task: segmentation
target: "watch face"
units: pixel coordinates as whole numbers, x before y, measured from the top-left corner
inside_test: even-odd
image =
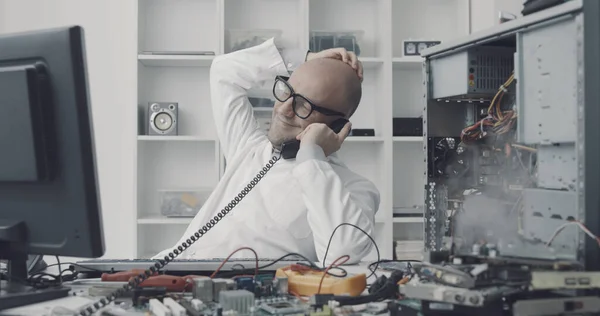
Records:
[[[419,43],[418,48],[418,52],[420,53],[425,49],[427,48],[427,44],[425,43]]]
[[[416,45],[413,43],[408,43],[406,46],[406,53],[409,54],[415,54],[416,52]]]

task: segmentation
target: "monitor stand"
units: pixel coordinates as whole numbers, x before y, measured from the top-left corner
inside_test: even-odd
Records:
[[[0,310],[12,308],[46,301],[68,296],[70,289],[62,286],[57,286],[44,289],[37,289],[27,285],[28,274],[27,263],[27,253],[23,253],[18,249],[26,249],[25,245],[26,235],[26,228],[23,222],[10,221],[0,219],[0,259],[8,259],[7,266],[6,280],[0,280]]]

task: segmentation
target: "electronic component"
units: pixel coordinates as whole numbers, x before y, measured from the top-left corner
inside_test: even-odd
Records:
[[[256,297],[268,297],[276,295],[276,289],[274,286],[274,282],[272,274],[262,274],[264,275],[259,275],[255,277],[255,284],[254,293]]]
[[[305,312],[306,308],[300,305],[295,305],[290,302],[286,301],[278,302],[263,303],[258,307],[270,314],[277,315],[295,314],[297,313],[301,314]]]
[[[254,279],[253,277],[238,277],[234,279],[237,284],[237,289],[241,290],[245,290],[249,291],[253,293],[255,292],[255,288]]]
[[[276,292],[280,295],[289,293],[288,283],[288,279],[287,276],[283,277],[279,276],[275,278]]]
[[[419,276],[424,277],[432,281],[437,282],[448,285],[453,286],[465,288],[473,288],[476,282],[475,278],[468,273],[466,273],[457,269],[439,266],[429,265],[415,265],[415,269],[419,275]]]
[[[226,279],[226,288],[228,291],[235,290],[237,289],[237,285],[235,281],[230,279]]]
[[[226,279],[213,279],[212,286],[213,296],[213,300],[217,302],[219,302],[219,296],[221,291],[227,291],[227,289],[228,283]]]
[[[249,313],[251,307],[254,306],[255,301],[255,297],[253,293],[246,290],[234,290],[232,291],[221,291],[219,294],[219,303],[223,310],[224,311],[229,311],[233,310],[241,314],[245,314]]]
[[[157,299],[154,298],[149,300],[149,311],[153,313],[153,315],[158,316],[170,316],[172,315],[170,310],[162,303]]]
[[[352,129],[349,135],[352,136],[375,136],[375,130],[373,129]]]
[[[529,288],[533,290],[562,289],[585,289],[600,288],[600,272],[569,271],[533,271],[531,274],[531,280]]]
[[[600,298],[596,296],[581,297],[558,297],[538,299],[522,300],[515,302],[512,309],[514,315],[523,316],[535,316],[558,315],[598,315],[600,312]]]
[[[287,276],[289,292],[304,296],[311,296],[318,293],[328,294],[356,296],[360,295],[366,289],[366,274],[361,274],[349,275],[345,277],[334,277],[330,275],[323,277],[324,272],[311,270],[302,272],[292,270],[288,268],[277,269],[276,277],[280,277]]]
[[[134,306],[140,306],[148,303],[149,298],[164,297],[162,296],[166,295],[167,289],[164,287],[143,287],[141,288],[135,288],[133,291],[132,303],[133,301]]]
[[[194,286],[192,291],[193,293],[193,297],[200,300],[207,302],[212,302],[214,297],[213,292],[213,280],[209,278],[194,278],[193,280]]]
[[[498,300],[507,295],[515,294],[522,291],[519,287],[499,286],[477,289],[466,289],[453,287],[432,283],[407,283],[399,287],[400,293],[404,295],[408,298],[448,303],[458,305],[477,307],[481,307],[493,301]]]
[[[195,298],[190,301],[192,307],[196,310],[200,310],[204,308],[204,303],[200,300]]]
[[[447,58],[432,59],[430,65],[431,77],[437,78],[432,83],[431,98],[435,99],[458,100],[477,100],[484,99],[491,100],[502,84],[510,77],[511,73],[514,69],[514,56],[515,48],[507,47],[493,47],[480,46],[460,51]]]
[[[186,309],[170,297],[165,297],[162,302],[164,306],[168,308],[171,312],[171,315],[176,316],[186,316],[187,314]]]
[[[439,45],[442,41],[426,40],[403,40],[403,56],[420,56],[423,50],[427,48],[432,46]]]
[[[577,101],[577,93],[564,93],[563,86],[574,87],[578,81],[574,75],[562,78],[561,69],[575,69],[577,58],[565,43],[576,38],[576,20],[568,19],[534,29],[526,29],[485,44],[469,45],[454,48],[438,55],[425,55],[425,63],[430,71],[426,73],[426,121],[427,180],[425,203],[425,233],[426,249],[433,251],[448,250],[455,257],[497,258],[495,257],[573,261],[578,260],[581,234],[584,229],[581,223],[576,222],[583,212],[579,209],[581,194],[575,184],[580,180],[577,163],[579,159],[575,145],[577,125],[573,106]],[[559,41],[549,34],[561,34]]]
[[[186,311],[188,315],[193,316],[201,316],[203,315],[202,310],[204,307],[204,305],[198,305],[198,309],[193,303],[193,299],[192,301],[185,300],[181,300],[179,303]]]
[[[423,136],[423,121],[422,117],[393,117],[393,136]]]

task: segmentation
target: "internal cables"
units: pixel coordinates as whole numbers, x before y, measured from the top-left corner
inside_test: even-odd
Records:
[[[368,233],[361,228],[356,225],[349,223],[341,223],[334,229],[331,235],[322,261],[323,261],[323,268],[325,268],[325,264],[326,260],[330,247],[332,241],[336,231],[341,227],[344,226],[350,226],[360,231],[365,235],[367,236],[374,246],[377,254],[377,259],[375,268],[371,270],[371,274],[366,278],[369,278],[374,275],[376,270],[377,270],[378,264],[378,263],[381,259],[380,252],[376,242],[375,241]]]
[[[461,135],[461,141],[466,144],[476,141],[486,136],[490,131],[496,134],[504,134],[509,132],[514,125],[517,118],[517,114],[513,109],[507,110],[502,110],[501,106],[503,97],[507,92],[509,86],[514,82],[514,71],[506,82],[499,87],[498,91],[490,103],[487,112],[487,116],[473,125],[462,130]]]
[[[569,226],[575,225],[588,235],[588,236],[596,241],[599,245],[600,247],[600,238],[592,233],[584,224],[578,221],[573,220],[563,224],[558,227],[552,235],[548,242],[546,244],[547,247],[549,247],[553,241],[563,229]]]

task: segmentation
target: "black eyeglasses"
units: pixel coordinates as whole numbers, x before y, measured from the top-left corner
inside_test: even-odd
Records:
[[[340,116],[345,117],[344,113],[339,112],[318,106],[303,96],[294,92],[293,88],[289,85],[287,77],[277,76],[273,88],[273,94],[276,99],[281,102],[286,102],[289,98],[293,98],[292,103],[292,107],[295,114],[300,118],[305,119],[309,117],[314,110],[328,116]]]

